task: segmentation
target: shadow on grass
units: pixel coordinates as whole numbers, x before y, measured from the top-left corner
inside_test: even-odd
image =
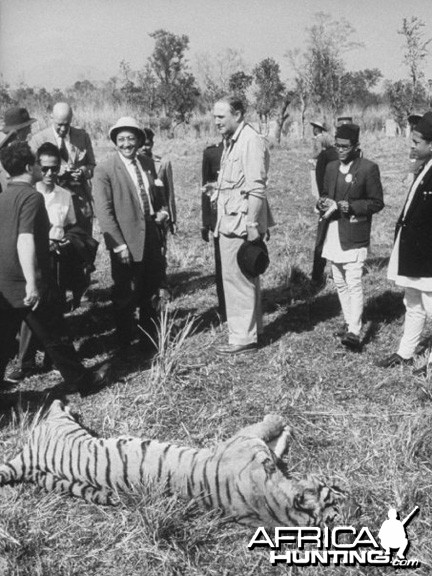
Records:
[[[47,409],[56,396],[60,399],[61,395],[56,395],[56,390],[60,390],[59,385],[39,391],[32,390],[24,391],[14,391],[9,393],[1,391],[0,396],[0,429],[5,427],[12,422],[17,414],[23,413],[27,413],[31,416],[33,416],[42,409]]]
[[[215,275],[213,274],[203,276],[196,272],[190,271],[192,272],[181,272],[173,275],[169,275],[169,284],[172,290],[173,297],[176,298],[183,295],[187,295],[195,293],[198,290],[204,290],[213,286],[215,286]]]
[[[283,313],[265,327],[264,336],[264,344],[276,341],[287,333],[292,332],[300,333],[310,331],[318,324],[328,320],[339,315],[340,311],[340,305],[336,292],[319,296],[306,301],[299,301],[292,304],[288,305]]]

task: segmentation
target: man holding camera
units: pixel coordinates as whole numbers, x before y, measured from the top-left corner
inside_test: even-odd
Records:
[[[92,234],[93,211],[90,181],[96,164],[92,144],[89,136],[85,130],[71,126],[73,111],[69,104],[60,102],[54,105],[52,112],[52,125],[34,135],[30,142],[32,149],[35,153],[40,146],[46,142],[50,142],[58,147],[61,157],[61,169],[58,177],[59,185],[71,192],[78,225],[91,236]]]

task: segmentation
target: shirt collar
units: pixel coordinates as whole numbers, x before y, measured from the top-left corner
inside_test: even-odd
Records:
[[[63,139],[69,142],[70,140],[70,126],[66,134],[63,138],[59,136],[59,135],[55,129],[54,125],[52,125],[52,128],[57,142],[59,142]]]
[[[233,135],[230,139],[232,141],[236,141],[238,138],[245,125],[245,121],[243,119],[242,121],[237,128]]]

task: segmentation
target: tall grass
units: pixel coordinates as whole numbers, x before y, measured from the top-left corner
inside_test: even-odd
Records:
[[[268,244],[271,264],[263,279],[265,323],[263,343],[255,357],[222,358],[213,353],[214,343],[228,338],[226,328],[217,324],[212,248],[200,239],[200,200],[197,191],[204,140],[173,140],[173,165],[178,201],[179,231],[174,242],[169,242],[177,268],[168,267],[168,276],[174,286],[174,297],[158,337],[161,353],[152,370],[144,370],[138,361],[118,383],[86,399],[71,397],[71,408],[81,414],[83,424],[100,434],[144,436],[196,447],[212,446],[271,412],[282,415],[294,432],[286,464],[291,472],[302,477],[310,473],[331,479],[351,497],[357,511],[348,510],[343,522],[368,528],[376,535],[391,505],[397,507],[402,517],[418,504],[420,512],[408,529],[411,545],[407,556],[423,562],[415,576],[428,576],[432,569],[432,516],[431,381],[414,376],[408,366],[385,370],[375,367],[374,360],[395,351],[402,332],[404,310],[401,291],[386,279],[386,262],[392,246],[395,223],[407,192],[404,180],[408,152],[406,139],[361,132],[364,156],[378,162],[384,186],[386,208],[373,219],[372,239],[364,281],[366,337],[361,355],[350,353],[332,335],[343,318],[332,281],[318,294],[308,290],[317,220],[309,187],[309,142],[285,142],[272,148],[269,197],[276,221]],[[125,496],[118,508],[93,506],[76,499],[45,493],[31,485],[0,488],[0,527],[20,544],[0,538],[0,575],[5,576],[178,576],[284,575],[319,576],[377,576],[388,572],[384,568],[316,566],[297,568],[270,565],[267,550],[248,551],[246,546],[255,531],[196,513],[154,489]],[[79,345],[85,338],[107,356],[111,352],[109,296],[109,261],[101,249],[95,283],[90,289],[91,311],[67,318]],[[26,432],[10,421],[8,397],[43,390],[50,374],[25,380],[17,390],[0,395],[0,454],[3,459],[16,453]],[[291,299],[287,290],[287,269],[289,273]],[[430,325],[424,337],[432,335]]]

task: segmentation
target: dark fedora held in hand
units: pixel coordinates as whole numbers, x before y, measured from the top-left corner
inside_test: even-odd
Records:
[[[267,269],[270,262],[267,247],[263,240],[259,238],[259,239],[252,241],[245,241],[240,247],[237,254],[237,261],[240,269],[245,276],[256,277],[264,273]]]

